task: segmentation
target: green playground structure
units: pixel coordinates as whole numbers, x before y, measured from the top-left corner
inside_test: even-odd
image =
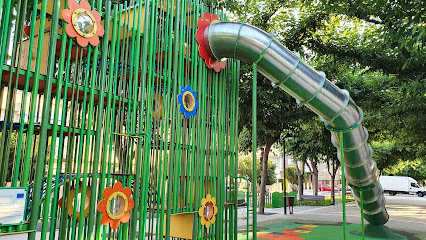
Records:
[[[325,74],[317,72],[268,34],[248,24],[229,22],[221,10],[208,7],[199,1],[149,0],[114,4],[110,1],[41,0],[37,1],[0,0],[0,77],[1,81],[0,158],[0,213],[0,234],[28,233],[28,239],[238,239],[238,182],[246,179],[238,175],[238,121],[240,61],[253,65],[253,149],[257,148],[256,137],[257,71],[320,116],[332,134],[331,140],[338,150],[342,165],[343,183],[347,178],[364,219],[375,225],[384,225],[388,219],[384,199],[366,130],[362,125],[362,112],[346,92],[326,79]],[[257,239],[256,185],[247,194],[247,238]],[[347,235],[345,212],[343,216],[344,239]]]

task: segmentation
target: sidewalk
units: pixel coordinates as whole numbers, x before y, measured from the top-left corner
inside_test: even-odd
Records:
[[[265,215],[258,214],[258,223],[276,219],[289,220],[306,220],[336,222],[343,222],[342,205],[337,206],[328,206],[324,207],[318,206],[294,206],[294,214],[290,214],[284,215],[284,208],[265,208]],[[394,229],[419,231],[426,232],[426,215],[425,208],[407,205],[390,204],[386,206],[390,217],[389,221],[386,224],[387,227]],[[359,209],[356,206],[354,202],[346,203],[346,217],[347,223],[354,223],[361,224],[361,217]],[[245,218],[245,209],[239,209],[238,222],[238,226],[246,226],[246,221],[241,218],[243,212]],[[252,215],[249,216],[252,220]],[[369,222],[365,222],[366,225]]]
[[[278,219],[290,219],[295,216],[303,216],[304,213],[307,212],[315,210],[322,207],[314,206],[294,206],[293,214],[290,214],[288,207],[287,210],[287,215],[284,215],[284,208],[265,208],[265,214],[257,214],[257,221],[258,223],[271,220]],[[245,207],[240,207],[238,210],[238,227],[247,225],[247,221],[245,219],[247,215],[247,208]],[[252,224],[252,220],[253,216],[251,212],[250,215],[250,223],[248,224]]]
[[[343,239],[343,223],[342,205],[336,206],[294,206],[294,214],[284,215],[284,208],[265,208],[265,215],[258,214],[258,235],[259,239],[310,239],[314,240],[339,239]],[[375,233],[380,235],[375,236],[376,239],[411,239],[415,240],[422,239],[426,239],[426,209],[423,205],[418,206],[393,202],[389,201],[387,208],[390,218],[388,222],[385,226],[374,226],[365,221],[366,236],[370,236]],[[361,217],[360,212],[354,202],[346,203],[346,214],[348,239],[361,239]],[[246,239],[245,230],[246,222],[240,218],[243,213],[245,217],[245,209],[239,209],[238,213],[238,225],[239,239]],[[331,239],[329,234],[338,234]],[[289,238],[290,235],[296,238]]]

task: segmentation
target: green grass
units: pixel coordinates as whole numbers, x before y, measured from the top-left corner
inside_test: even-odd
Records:
[[[324,202],[322,201],[315,202],[313,201],[304,201],[303,200],[302,205],[313,206],[324,206]],[[332,205],[331,202],[331,197],[325,197],[325,206],[329,206]],[[346,198],[346,202],[351,202],[356,201],[351,197],[347,196]],[[341,202],[341,196],[335,196],[335,200],[339,202]]]

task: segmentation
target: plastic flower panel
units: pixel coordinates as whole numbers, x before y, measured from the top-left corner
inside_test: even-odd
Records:
[[[196,39],[199,45],[199,52],[200,56],[204,59],[206,64],[208,68],[213,69],[217,72],[226,67],[226,61],[220,61],[211,56],[208,51],[204,41],[204,33],[206,29],[211,23],[215,21],[219,21],[219,17],[215,14],[211,14],[207,12],[203,13],[203,17],[198,19],[198,24],[197,22],[198,29],[196,33]]]
[[[130,215],[129,211],[133,209],[134,205],[134,201],[130,197],[132,193],[131,189],[127,187],[123,189],[122,183],[118,182],[114,184],[113,188],[109,187],[104,189],[103,194],[104,199],[99,202],[97,208],[99,212],[103,213],[101,218],[101,222],[104,226],[109,224],[112,229],[117,229],[121,223],[127,223],[130,219]]]
[[[191,116],[195,116],[197,112],[197,108],[199,107],[199,104],[197,100],[196,101],[197,96],[197,92],[193,91],[190,85],[185,86],[187,87],[181,87],[180,92],[180,93],[177,97],[177,99],[180,105],[180,109],[179,107],[180,112],[184,114],[186,118],[190,118]]]
[[[93,46],[97,46],[99,43],[99,36],[104,36],[104,29],[102,25],[100,25],[101,19],[99,12],[91,9],[91,5],[87,1],[83,0],[79,3],[74,0],[69,0],[68,5],[69,9],[64,9],[62,12],[62,16],[64,20],[68,23],[66,27],[66,32],[68,36],[72,38],[76,38],[77,43],[82,47],[86,47],[89,43]]]
[[[216,199],[209,194],[204,198],[202,199],[201,203],[201,207],[200,207],[198,212],[200,217],[201,217],[200,223],[206,227],[207,228],[208,228],[213,224],[215,223],[216,219],[215,215],[216,215],[218,211],[218,207],[216,205]]]

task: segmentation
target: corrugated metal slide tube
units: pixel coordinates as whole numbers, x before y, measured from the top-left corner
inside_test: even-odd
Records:
[[[265,32],[255,27],[245,24],[233,22],[213,22],[204,33],[204,41],[210,54],[217,59],[228,58],[235,58],[248,63],[256,62],[260,72],[272,82],[295,98],[300,104],[304,104],[323,119],[329,129],[337,130],[347,130],[343,134],[345,157],[345,172],[349,183],[358,188],[369,189],[364,192],[364,207],[365,219],[372,224],[379,225],[385,224],[389,217],[386,211],[383,192],[378,180],[378,173],[376,165],[372,158],[372,150],[367,141],[368,135],[367,130],[361,125],[362,111],[350,97],[348,92],[339,88],[328,80],[326,78],[324,73],[318,72],[300,60],[299,56],[293,53]],[[336,148],[340,149],[340,134],[332,131],[332,141]],[[352,192],[359,205],[359,190],[353,188]]]

